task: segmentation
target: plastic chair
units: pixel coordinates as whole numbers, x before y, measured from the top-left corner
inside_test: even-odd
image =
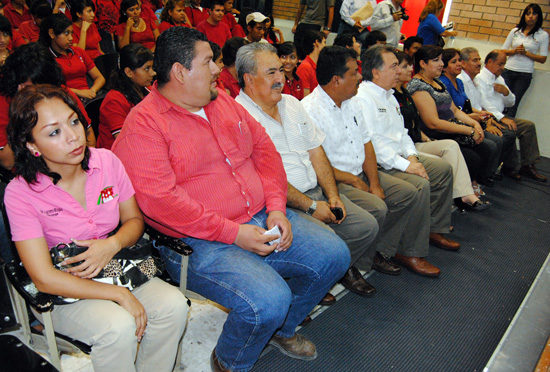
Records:
[[[91,126],[97,140],[99,133],[99,129],[100,119],[99,121],[100,113],[100,108],[103,101],[106,95],[102,95],[104,96],[94,98],[85,104],[85,109],[87,114],[91,121]]]

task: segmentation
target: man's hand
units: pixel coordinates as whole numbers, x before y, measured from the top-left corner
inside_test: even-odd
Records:
[[[341,208],[343,213],[343,217],[339,220],[335,220],[335,223],[339,224],[344,221],[347,215],[345,207],[342,201],[339,196],[338,197],[334,197],[330,198],[328,202],[331,209],[332,208]]]
[[[510,93],[508,89],[505,85],[497,83],[495,83],[493,84],[494,88],[494,91],[503,95],[506,96]]]
[[[369,187],[362,179],[356,176],[355,177],[355,178],[351,185],[352,186],[356,188],[366,192],[370,192]]]
[[[369,192],[377,196],[383,200],[385,199],[385,194],[383,188],[379,185],[371,185],[369,189]]]
[[[413,174],[417,175],[426,179],[429,180],[429,177],[425,169],[421,163],[415,158],[412,161],[410,158],[414,158],[409,156],[410,164],[405,171],[406,173]]]
[[[359,20],[355,22],[354,27],[359,33],[363,31],[364,29],[364,28],[361,24],[361,20],[360,22]]]
[[[514,120],[513,119],[504,117],[504,118],[501,119],[500,122],[508,127],[508,129],[515,131],[517,131],[517,126]]]
[[[336,218],[330,209],[330,205],[326,202],[322,201],[317,201],[317,206],[316,210],[313,214],[312,216],[317,219],[323,222],[328,224],[333,223],[335,223],[336,219]]]
[[[261,256],[265,256],[273,252],[277,248],[278,244],[266,245],[269,241],[277,239],[277,235],[264,235],[266,230],[256,225],[244,224],[239,225],[239,231],[237,237],[234,242],[234,244],[245,250],[255,253]]]
[[[395,22],[396,22],[402,19],[402,17],[403,13],[400,11],[398,12],[394,12],[392,15],[393,18]]]
[[[496,135],[500,137],[503,135],[501,130],[496,126],[491,123],[487,123],[486,131],[492,134]]]
[[[280,243],[276,244],[274,249],[276,249],[279,251],[283,251],[287,250],[291,246],[293,238],[292,230],[290,221],[287,218],[283,212],[277,211],[271,211],[268,217],[266,222],[268,229],[272,228],[276,225],[278,226],[281,233]]]
[[[294,35],[296,33],[297,25],[295,24],[292,29],[291,31]]]

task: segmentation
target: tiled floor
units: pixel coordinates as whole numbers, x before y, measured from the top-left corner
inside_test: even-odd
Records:
[[[207,372],[211,371],[209,363],[210,356],[213,349],[222,330],[223,325],[227,317],[227,310],[220,306],[209,301],[198,301],[192,300],[192,304],[191,309],[188,315],[188,323],[182,344],[182,350],[181,363],[179,367],[176,371],[185,372]],[[62,354],[61,361],[63,372],[94,372],[89,356],[79,352],[79,354]],[[340,298],[348,292],[341,285],[337,284],[330,292],[338,298]],[[313,318],[326,309],[326,307],[317,306],[311,314]],[[16,331],[11,333],[21,338],[21,332]]]

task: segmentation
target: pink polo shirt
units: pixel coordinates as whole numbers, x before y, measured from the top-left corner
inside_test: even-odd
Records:
[[[116,228],[120,222],[119,203],[124,202],[134,195],[134,190],[122,164],[118,158],[109,150],[90,148],[91,154],[85,187],[87,209],[83,209],[73,197],[61,188],[53,183],[50,178],[40,173],[35,184],[29,184],[21,177],[17,177],[10,182],[6,189],[4,199],[10,223],[13,241],[22,241],[36,238],[45,237],[49,249],[61,242],[69,244],[71,238],[82,240],[106,238],[108,234]]]

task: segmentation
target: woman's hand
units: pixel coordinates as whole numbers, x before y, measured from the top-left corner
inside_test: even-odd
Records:
[[[92,99],[96,97],[96,92],[90,89],[82,90],[77,89],[73,89],[73,91],[77,96],[81,98]]]
[[[135,318],[136,326],[136,336],[140,342],[145,332],[146,327],[147,323],[147,317],[146,312],[143,306],[137,299],[134,295],[125,288],[120,287],[123,289],[124,293],[121,299],[116,302],[127,311]]]
[[[89,247],[85,252],[67,259],[62,265],[66,264],[67,265],[83,261],[80,265],[71,267],[66,270],[76,276],[86,279],[91,279],[97,276],[99,273],[105,266],[121,248],[119,242],[113,236],[107,239],[95,240],[73,240],[74,243],[80,246]]]

